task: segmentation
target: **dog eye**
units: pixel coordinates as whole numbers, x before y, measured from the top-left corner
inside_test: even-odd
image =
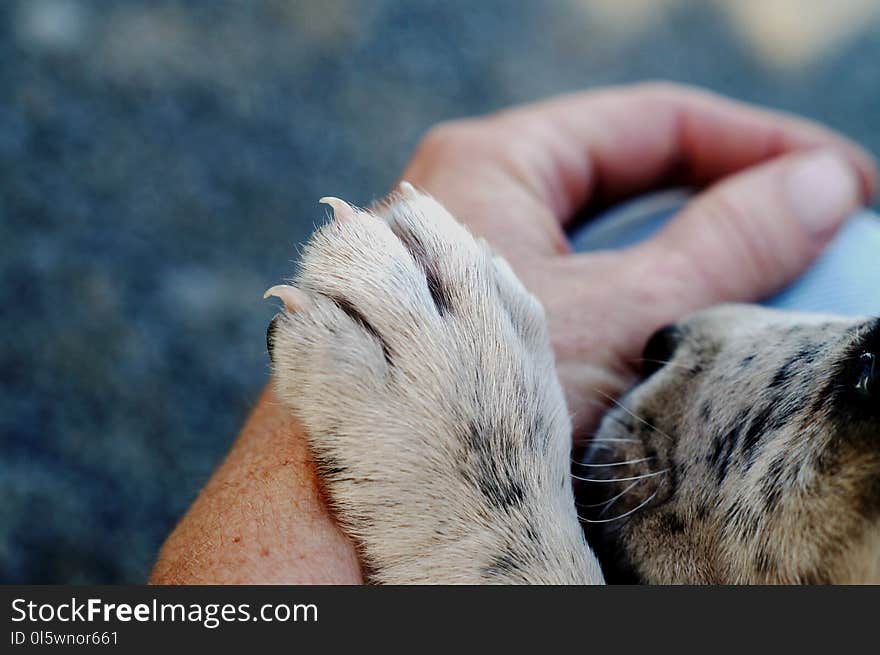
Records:
[[[873,392],[878,372],[876,364],[876,355],[871,352],[864,352],[858,357],[857,364],[857,372],[855,386],[855,391],[860,395],[866,397],[870,397]]]
[[[650,377],[670,361],[681,342],[683,335],[681,329],[674,325],[669,325],[659,329],[650,337],[645,346],[642,357],[642,373],[644,378]]]

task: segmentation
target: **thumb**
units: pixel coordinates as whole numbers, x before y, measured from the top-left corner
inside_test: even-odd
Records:
[[[646,265],[652,268],[651,274],[669,276],[682,313],[723,302],[760,300],[796,278],[822,250],[848,215],[864,203],[858,172],[835,153],[821,150],[784,156],[729,177],[696,197],[655,237],[631,249],[629,253],[647,275]]]

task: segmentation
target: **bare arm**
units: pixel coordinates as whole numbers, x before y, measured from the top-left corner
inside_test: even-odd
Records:
[[[268,387],[263,393],[228,455],[163,546],[150,578],[151,584],[359,584],[362,580],[355,551],[350,541],[339,529],[325,508],[301,428],[278,403]]]

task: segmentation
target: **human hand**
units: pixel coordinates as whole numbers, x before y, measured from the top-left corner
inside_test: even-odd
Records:
[[[431,193],[476,234],[486,237],[544,304],[560,375],[577,430],[584,434],[595,424],[606,398],[622,392],[637,375],[639,353],[646,338],[657,327],[693,310],[722,301],[759,299],[797,276],[826,243],[844,218],[873,193],[876,175],[871,158],[841,136],[799,119],[759,110],[692,89],[667,85],[641,85],[578,94],[434,128],[420,145],[402,177]],[[150,580],[155,583],[357,583],[360,579],[355,551],[325,508],[302,430],[267,388],[226,459],[164,545]],[[604,206],[667,183],[707,187],[657,237],[626,251],[570,255],[562,230],[580,208]]]
[[[557,364],[577,436],[592,430],[607,403],[631,385],[638,374],[641,349],[652,331],[693,311],[725,301],[757,301],[794,279],[824,247],[845,218],[873,194],[876,174],[871,157],[842,137],[805,120],[750,107],[695,89],[666,84],[647,84],[574,94],[488,116],[439,125],[426,136],[402,177],[437,197],[459,220],[498,249],[545,308]],[[607,205],[654,188],[673,184],[706,187],[655,237],[627,250],[571,255],[562,230],[581,208]]]

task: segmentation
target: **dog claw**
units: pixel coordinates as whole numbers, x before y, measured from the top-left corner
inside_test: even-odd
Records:
[[[319,199],[319,203],[328,205],[333,209],[335,220],[343,220],[343,221],[351,219],[355,213],[355,209],[344,201],[336,197],[327,196]]]
[[[277,297],[282,301],[285,307],[289,312],[294,313],[302,310],[307,305],[307,298],[304,292],[295,287],[288,285],[275,285],[265,291],[263,295],[264,300],[270,297]]]

